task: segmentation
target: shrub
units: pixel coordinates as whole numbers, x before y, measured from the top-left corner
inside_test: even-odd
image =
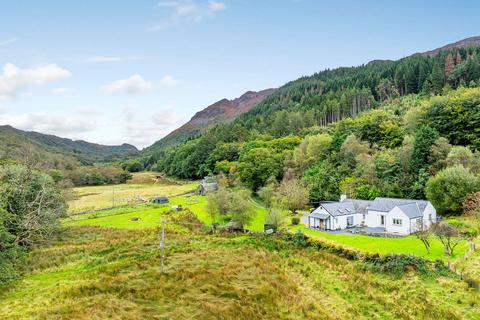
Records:
[[[417,271],[422,275],[430,275],[431,273],[427,265],[427,261],[425,259],[412,255],[387,254],[389,255],[371,255],[365,258],[365,264],[367,268],[373,271],[386,273],[396,277],[400,277],[407,271],[411,269]]]
[[[292,225],[298,225],[300,222],[300,218],[296,217],[293,217],[291,220]]]
[[[480,192],[477,192],[470,194],[464,201],[462,206],[464,213],[475,213],[480,214]]]
[[[52,178],[47,174],[18,165],[0,166],[0,286],[19,277],[19,270],[24,262],[27,249],[33,245],[51,237],[59,226],[59,218],[65,215],[66,205],[61,193]]]
[[[293,243],[294,241],[295,246],[300,247],[306,247],[307,245],[307,243],[304,235],[302,231],[298,229],[293,238]]]
[[[440,213],[453,213],[457,214],[461,211],[463,203],[468,195],[478,190],[479,186],[479,178],[477,177],[469,170],[460,165],[457,165],[441,171],[435,176],[429,179],[425,190],[427,197],[432,203],[438,211]]]

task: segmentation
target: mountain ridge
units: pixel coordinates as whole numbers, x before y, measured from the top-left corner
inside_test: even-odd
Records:
[[[429,56],[435,55],[439,53],[441,51],[449,50],[454,48],[467,47],[471,46],[480,45],[480,36],[473,36],[451,43],[447,44],[441,47],[423,52],[419,53],[415,53],[417,54]]]
[[[84,140],[74,140],[50,134],[45,134],[33,131],[26,131],[15,128],[10,125],[2,125],[0,128],[0,134],[3,138],[0,144],[1,149],[7,150],[4,152],[12,154],[9,149],[13,149],[27,145],[31,148],[36,149],[37,153],[45,155],[47,153],[54,158],[56,154],[69,158],[73,162],[78,161],[84,164],[92,164],[96,162],[105,162],[118,160],[128,155],[136,154],[138,150],[135,146],[125,143],[121,145],[103,145],[96,143],[91,143]]]
[[[240,115],[248,111],[273,93],[276,89],[271,88],[258,91],[247,91],[239,97],[231,100],[224,98],[195,113],[193,117],[187,122],[150,146],[146,148],[147,151],[156,150],[164,150],[174,146],[200,134],[210,127],[220,123],[230,122]]]

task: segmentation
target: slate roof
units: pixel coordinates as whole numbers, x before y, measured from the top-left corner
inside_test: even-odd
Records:
[[[334,202],[330,201],[320,202],[321,207],[322,207],[329,213],[333,216],[337,216],[355,214],[363,214],[367,213],[367,207],[373,202],[364,200],[347,199],[341,202]],[[316,213],[316,211],[320,212],[321,208],[317,208],[316,210],[311,213]]]
[[[398,206],[408,217],[412,218],[421,217],[423,212],[428,204],[428,201],[422,200],[387,198],[377,197],[372,201],[352,199],[348,199],[339,202],[333,201],[326,201],[320,202],[320,207],[314,210],[311,215],[321,217],[323,207],[327,212],[333,216],[338,216],[354,214],[366,214],[370,210],[388,212]]]
[[[312,212],[309,216],[312,217],[316,218],[325,219],[329,217],[331,215],[321,212],[322,211],[318,208]]]
[[[217,190],[218,188],[218,184],[216,183],[202,183],[201,185],[204,189],[209,190]]]
[[[411,219],[412,219],[424,216],[423,215],[418,206],[417,203],[413,202],[413,203],[406,204],[398,206],[399,209],[403,212]]]
[[[422,200],[404,199],[392,198],[388,198],[376,197],[369,209],[371,210],[388,212],[397,206],[399,207],[405,205],[415,203],[413,204],[417,204],[421,212],[423,212],[428,204],[428,201]]]

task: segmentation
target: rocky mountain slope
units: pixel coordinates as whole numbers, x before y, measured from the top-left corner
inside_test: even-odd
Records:
[[[454,48],[467,47],[471,46],[480,45],[480,36],[476,36],[472,37],[466,38],[456,42],[445,45],[445,46],[421,53],[423,55],[432,56],[437,54],[441,51],[449,50]]]
[[[248,111],[261,102],[275,91],[275,89],[267,89],[257,92],[249,91],[238,98],[232,100],[224,99],[220,100],[198,112],[185,124],[172,132],[145,150],[148,151],[159,151],[167,149],[198,135],[207,129],[217,124],[229,122],[233,120],[238,116]]]

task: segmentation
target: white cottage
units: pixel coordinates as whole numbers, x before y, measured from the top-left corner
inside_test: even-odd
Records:
[[[407,235],[415,232],[422,224],[426,227],[430,227],[436,220],[436,210],[429,201],[421,200],[386,198],[379,197],[372,201],[349,199],[343,196],[339,202],[327,201],[321,202],[319,207],[312,212],[308,217],[308,224],[309,228],[323,230],[339,230],[351,227],[364,227],[377,228],[383,232],[395,234]]]

